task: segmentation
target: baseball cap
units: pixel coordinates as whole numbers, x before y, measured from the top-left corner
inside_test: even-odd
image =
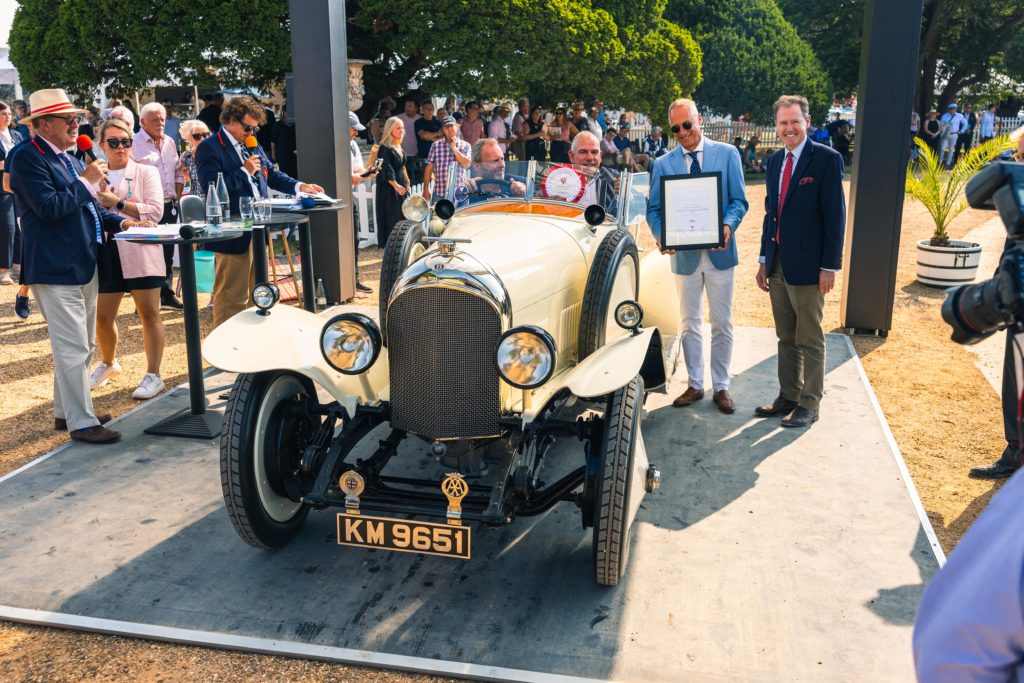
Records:
[[[458,125],[458,124],[455,118],[451,116],[445,116],[441,121],[442,127],[449,125]]]
[[[955,109],[957,108],[957,104],[955,103],[950,103],[947,108],[950,109]]]
[[[364,131],[365,127],[359,121],[357,115],[353,112],[349,112],[348,116],[349,118],[349,126],[357,131]]]

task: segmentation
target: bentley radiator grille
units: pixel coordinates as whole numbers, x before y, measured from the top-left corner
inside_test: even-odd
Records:
[[[499,379],[495,363],[495,349],[501,330],[497,313],[486,301],[474,295],[446,288],[418,288],[404,293],[392,303],[388,311],[387,328],[390,380],[391,423],[393,427],[429,438],[446,439],[493,436],[499,433],[498,419],[500,410]]]

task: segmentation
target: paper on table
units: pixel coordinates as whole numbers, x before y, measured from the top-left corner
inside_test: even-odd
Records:
[[[665,217],[666,243],[670,245],[699,244],[717,243],[719,239],[718,211],[717,206],[719,199],[716,177],[701,177],[673,183],[664,198],[666,210]]]
[[[274,208],[292,208],[298,206],[298,202],[296,198],[292,197],[276,197],[270,199],[271,206]]]
[[[322,191],[314,194],[307,193],[303,193],[299,196],[311,197],[318,201],[331,203],[335,203],[339,201],[338,199],[332,198]]]
[[[153,227],[132,227],[115,234],[115,239],[162,239],[179,237],[179,231],[182,224],[163,224]]]

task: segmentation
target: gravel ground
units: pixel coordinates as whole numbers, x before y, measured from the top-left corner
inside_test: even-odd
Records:
[[[949,341],[949,333],[939,314],[943,293],[914,283],[915,241],[930,236],[930,220],[918,204],[909,201],[904,212],[893,327],[887,339],[854,338],[855,345],[943,548],[949,553],[1000,485],[966,478],[968,467],[996,459],[1003,446],[998,396],[976,367],[971,353]],[[0,680],[9,681],[329,681],[439,681],[448,679],[384,672],[335,664],[181,646],[0,622]],[[15,287],[1,287],[0,292],[0,382],[4,387],[0,411],[0,474],[9,472],[64,443],[68,436],[52,431],[52,362],[45,324],[36,307],[27,322],[14,316]],[[764,192],[763,183],[747,187],[751,210],[737,234],[741,257],[735,293],[734,320],[737,325],[772,327],[769,299],[754,285]],[[96,411],[120,414],[135,406],[130,396],[145,369],[140,327],[127,298],[120,309],[121,337],[119,359],[125,373],[95,393]],[[187,381],[182,316],[176,312],[164,311],[163,317],[168,333],[162,374],[169,387]],[[360,253],[362,280],[376,289],[381,251],[372,247]],[[994,215],[969,209],[952,224],[952,237],[959,238]],[[838,332],[841,279],[826,302],[825,329]],[[741,412],[771,397],[774,387],[766,387],[764,396],[733,396]],[[354,303],[376,305],[376,295],[359,295]],[[823,410],[842,410],[841,405],[826,395]],[[212,318],[207,308],[200,314],[205,335]],[[640,243],[650,248],[654,244],[644,230]],[[200,294],[201,307],[208,297]]]

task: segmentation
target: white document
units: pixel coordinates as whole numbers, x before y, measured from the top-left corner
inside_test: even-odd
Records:
[[[154,227],[131,227],[121,232],[115,234],[115,239],[157,239],[176,238],[180,236],[181,224],[162,224]]]
[[[663,200],[665,208],[664,218],[665,244],[675,246],[716,244],[719,242],[720,216],[718,178],[713,176],[708,177],[680,178],[667,181]]]

